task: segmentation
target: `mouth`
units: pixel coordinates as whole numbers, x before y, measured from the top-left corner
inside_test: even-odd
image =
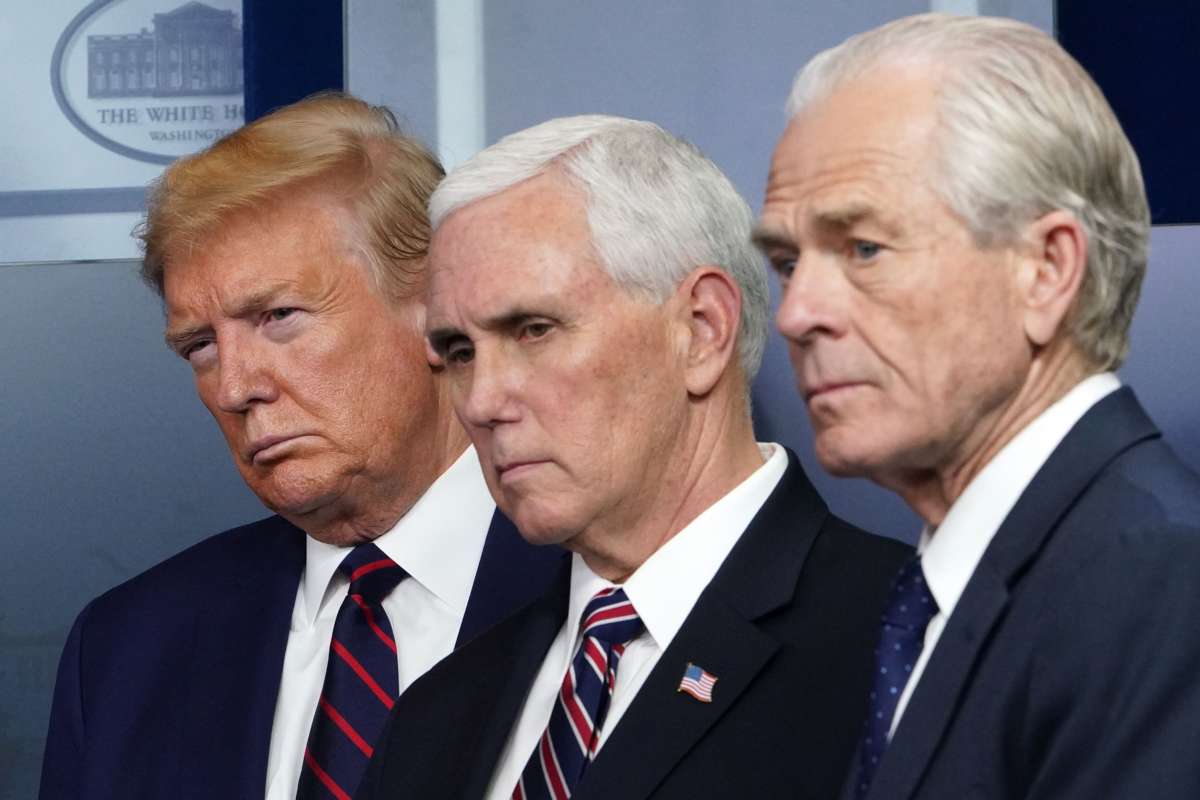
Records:
[[[852,381],[846,381],[844,382],[831,382],[822,384],[812,387],[807,387],[803,389],[803,394],[806,402],[811,402],[820,397],[830,397],[840,392],[861,386],[862,382]]]
[[[515,461],[497,465],[496,468],[498,479],[502,482],[507,482],[515,480],[548,462],[537,460],[530,461]]]
[[[261,437],[253,441],[248,449],[248,461],[256,465],[261,465],[285,456],[293,447],[296,442],[305,435],[274,435]]]

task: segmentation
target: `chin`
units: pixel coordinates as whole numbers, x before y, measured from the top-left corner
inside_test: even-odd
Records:
[[[286,480],[280,480],[280,476],[272,476],[276,479],[262,482],[259,486],[251,485],[251,487],[266,506],[280,515],[290,518],[307,515],[331,503],[341,493],[333,483],[322,476],[293,475]]]
[[[549,510],[545,508],[539,508],[534,504],[526,501],[507,508],[500,508],[516,525],[522,537],[529,543],[536,546],[555,545],[564,545],[578,533],[578,529],[562,517],[561,509]]]
[[[845,437],[836,437],[830,434],[822,434],[816,438],[815,449],[817,458],[824,470],[833,476],[848,478],[859,478],[869,476],[873,470],[874,463],[870,453],[863,446],[856,447],[854,442],[847,441]]]

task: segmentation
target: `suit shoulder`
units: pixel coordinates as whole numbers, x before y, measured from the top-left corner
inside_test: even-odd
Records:
[[[1190,526],[1200,526],[1200,476],[1181,460],[1167,442],[1161,439],[1151,439],[1127,450],[1101,471],[1086,498],[1091,503],[1125,507],[1123,516],[1131,516],[1131,507],[1136,515],[1150,515],[1153,520]],[[1128,506],[1131,496],[1139,499],[1146,505]]]
[[[831,515],[821,529],[805,559],[798,588],[799,596],[808,598],[817,605],[838,607],[848,625],[852,608],[867,613],[867,626],[874,636],[876,616],[899,570],[913,555],[913,548],[899,541],[872,534]]]
[[[893,576],[914,553],[914,547],[898,540],[866,531],[831,513],[821,532],[816,544],[845,559],[865,564],[874,564],[889,570],[888,574]]]
[[[1200,607],[1200,595],[1193,577],[1200,564],[1200,478],[1181,462],[1161,439],[1154,438],[1131,447],[1106,464],[1058,519],[1046,542],[1013,592],[1027,598],[1048,639],[1070,642],[1096,635],[1130,643],[1151,629],[1146,620],[1190,630]],[[1123,624],[1129,631],[1123,638],[1113,632]],[[1057,623],[1045,619],[1049,608]],[[1104,614],[1091,613],[1103,604]]]
[[[288,554],[299,557],[302,566],[304,556],[303,533],[277,515],[230,529],[209,537],[164,560],[102,594],[89,604],[88,613],[93,618],[110,614],[120,615],[129,610],[143,608],[152,596],[156,604],[165,602],[170,598],[184,597],[200,589],[210,590],[216,576],[235,577],[238,573],[261,567],[263,557],[286,558]]]
[[[1104,466],[1064,513],[1050,547],[1054,553],[1075,552],[1069,560],[1079,567],[1101,568],[1106,565],[1121,572],[1128,572],[1137,563],[1151,562],[1166,570],[1193,569],[1200,559],[1200,478],[1176,456],[1169,446],[1160,439],[1153,439],[1129,448]]]

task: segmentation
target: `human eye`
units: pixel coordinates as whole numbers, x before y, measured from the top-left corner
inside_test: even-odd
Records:
[[[785,285],[792,277],[796,269],[798,258],[798,252],[795,247],[785,244],[771,243],[760,244],[760,249],[770,270],[774,272]]]
[[[882,250],[882,245],[872,241],[859,239],[855,239],[850,242],[851,252],[854,258],[860,261],[869,261],[875,258]]]
[[[266,321],[271,322],[281,322],[292,316],[299,310],[293,307],[282,307],[270,309],[265,315]]]
[[[457,366],[462,366],[468,364],[473,360],[474,350],[473,345],[466,339],[447,342],[443,350],[442,357],[446,363]]]
[[[210,360],[215,348],[215,342],[210,339],[197,339],[188,342],[179,347],[177,353],[194,367],[198,367]]]
[[[545,338],[554,328],[553,323],[543,320],[534,320],[524,323],[519,329],[518,334],[518,338],[524,341],[534,341]]]
[[[790,256],[786,257],[774,257],[770,258],[770,265],[772,269],[779,277],[782,283],[786,284],[792,277],[796,268],[797,260],[796,256]]]

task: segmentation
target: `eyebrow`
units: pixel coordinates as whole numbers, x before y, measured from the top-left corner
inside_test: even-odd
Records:
[[[293,287],[291,282],[281,281],[255,290],[238,301],[230,310],[227,316],[234,318],[244,317],[259,312],[271,304],[283,292]],[[211,331],[211,325],[198,325],[165,331],[164,338],[167,345],[176,352],[193,338]]]
[[[518,307],[485,319],[481,323],[479,327],[485,330],[512,330],[533,319],[544,318],[554,319],[555,315],[542,311],[535,311],[531,309]],[[470,339],[465,332],[455,326],[444,326],[431,329],[426,336],[434,351],[443,355],[450,344],[461,339]]]
[[[751,234],[751,243],[762,252],[774,249],[795,249],[795,244],[790,236],[785,232],[774,227],[757,224]]]
[[[190,341],[200,335],[210,330],[208,326],[190,326],[185,328],[173,330],[168,329],[164,335],[164,339],[168,347],[174,352],[179,353],[184,346]]]
[[[883,228],[889,235],[895,236],[900,233],[895,219],[885,215],[876,205],[853,201],[842,205],[832,206],[814,211],[811,216],[814,225],[819,229],[843,231],[863,222],[873,222]]]
[[[890,236],[899,236],[899,229],[895,221],[883,215],[876,206],[865,203],[853,202],[845,204],[817,210],[810,214],[811,223],[819,230],[841,232],[863,222],[874,222],[884,229]],[[765,226],[759,223],[751,233],[751,242],[763,253],[773,249],[796,250],[798,246],[790,234],[773,226]]]

